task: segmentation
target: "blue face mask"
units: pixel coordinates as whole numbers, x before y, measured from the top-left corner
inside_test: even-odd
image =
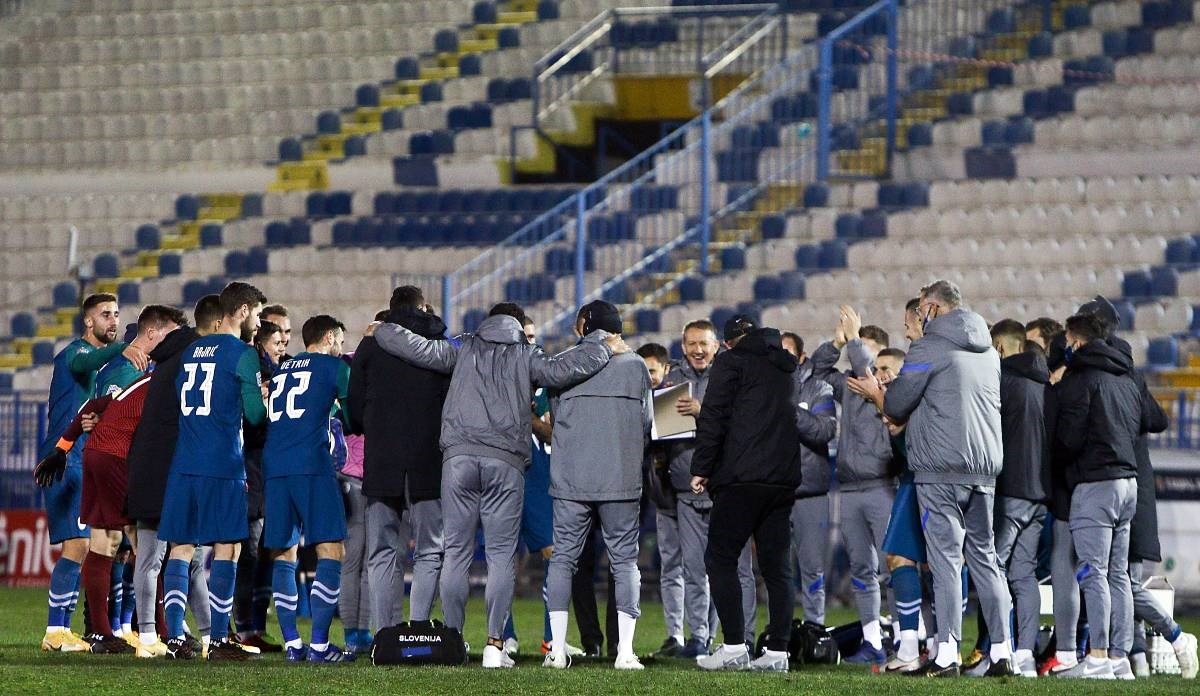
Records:
[[[1063,354],[1063,361],[1064,365],[1070,365],[1072,359],[1075,352],[1075,348],[1071,345],[1067,345],[1064,349]]]

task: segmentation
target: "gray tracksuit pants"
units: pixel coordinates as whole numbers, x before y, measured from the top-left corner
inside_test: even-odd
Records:
[[[705,502],[699,506],[680,499],[677,503],[677,517],[685,590],[684,594],[687,624],[691,631],[691,637],[706,643],[715,633],[717,621],[709,590],[705,558],[708,541],[708,528],[711,503]],[[756,635],[756,585],[751,547],[748,542],[739,559],[738,571],[743,593],[743,608],[747,631],[746,635]]]
[[[465,622],[465,608],[469,591],[469,570],[474,554],[477,530],[482,526],[488,570],[485,597],[489,638],[500,638],[511,609],[515,579],[515,563],[524,498],[524,474],[508,463],[494,458],[458,454],[444,461],[442,478],[442,503],[445,553],[440,588],[446,624],[461,631]]]
[[[1090,646],[1093,650],[1107,649],[1112,657],[1125,657],[1133,645],[1134,604],[1128,566],[1130,526],[1136,509],[1137,483],[1135,477],[1115,480],[1080,483],[1072,492],[1070,528],[1077,558],[1076,574],[1088,608]]]
[[[1053,523],[1053,540],[1050,565],[1053,600],[1055,638],[1059,651],[1075,651],[1077,644],[1077,628],[1080,612],[1079,586],[1075,576],[1077,560],[1070,530],[1069,522],[1055,519]]]
[[[139,632],[154,633],[156,629],[155,617],[157,604],[157,591],[158,579],[168,548],[167,542],[157,538],[157,529],[139,524],[137,528],[137,543],[134,574],[136,617]],[[189,568],[189,593],[188,600],[199,636],[209,634],[211,622],[205,560],[210,547],[197,547]]]
[[[371,615],[378,627],[395,625],[402,620],[406,550],[410,538],[415,539],[412,585],[409,598],[409,620],[429,620],[437,590],[442,566],[443,542],[441,500],[413,502],[401,509],[398,500],[369,498],[366,506],[368,568],[369,582],[374,587],[392,589],[371,594]]]
[[[1132,588],[1135,620],[1148,622],[1155,631],[1169,639],[1178,630],[1179,626],[1168,613],[1143,586],[1144,578],[1144,562],[1130,562],[1129,572]],[[1144,636],[1142,631],[1135,631],[1134,636],[1135,644],[1144,643]],[[1146,650],[1143,644],[1141,649]]]
[[[993,643],[1010,640],[1009,617],[1012,606],[1009,591],[999,570],[994,541],[993,517],[994,507],[994,486],[969,485],[946,483],[917,483],[916,488],[924,525],[929,565],[933,578],[939,643],[947,643],[951,638],[960,643],[962,639],[962,569],[964,558],[976,588]]]
[[[860,622],[865,624],[879,619],[881,610],[881,589],[880,576],[888,571],[880,565],[885,556],[882,548],[895,492],[892,486],[878,486],[864,489],[843,491],[840,494],[839,525],[846,547],[856,608]]]
[[[344,626],[350,629],[369,628],[371,620],[369,582],[369,574],[366,569],[367,553],[367,529],[366,516],[367,498],[363,495],[361,480],[339,474],[339,478],[347,504],[347,531],[344,543],[345,553],[343,558],[338,612]]]
[[[639,549],[638,538],[640,527],[640,501],[574,501],[555,498],[553,502],[553,553],[549,561],[546,605],[548,611],[567,611],[571,600],[572,581],[586,540],[592,530],[593,510],[598,518],[607,552],[615,588],[616,610],[634,617],[639,617],[640,573],[637,562]]]
[[[824,625],[825,618],[825,588],[824,577],[828,559],[829,546],[830,502],[827,495],[798,498],[793,505],[791,519],[793,549],[798,566],[801,589],[800,603],[806,621]],[[890,513],[890,503],[885,511]]]
[[[660,593],[663,609],[666,631],[667,636],[682,636],[684,631],[683,626],[685,589],[678,523],[675,517],[664,514],[660,510],[656,513],[657,545],[660,558]]]
[[[1040,594],[1036,575],[1038,546],[1046,510],[1045,504],[1023,499],[998,495],[995,500],[995,546],[1000,568],[1007,581],[1013,601],[1017,631],[1017,649],[1034,650],[1040,622]]]

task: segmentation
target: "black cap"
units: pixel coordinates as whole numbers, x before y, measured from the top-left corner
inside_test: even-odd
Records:
[[[724,340],[729,341],[737,339],[759,328],[755,319],[751,316],[747,314],[737,314],[726,321],[723,331]]]
[[[597,330],[603,330],[613,334],[621,334],[623,330],[623,325],[620,313],[617,307],[611,303],[601,300],[595,300],[582,307],[577,317],[584,319],[583,334],[587,335]]]
[[[1091,315],[1099,319],[1108,331],[1116,330],[1120,323],[1120,318],[1118,312],[1111,302],[1101,295],[1098,295],[1090,301],[1080,306],[1076,313],[1080,315]]]

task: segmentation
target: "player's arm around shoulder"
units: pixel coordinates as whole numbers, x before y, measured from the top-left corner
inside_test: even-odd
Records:
[[[259,359],[255,350],[247,345],[237,361],[236,374],[240,385],[241,397],[244,418],[252,425],[262,424],[266,418],[266,408],[261,389],[261,376]]]
[[[453,342],[447,340],[429,339],[419,335],[397,324],[384,323],[376,327],[373,335],[378,345],[386,352],[422,368],[446,374],[452,373],[458,357],[458,350]]]

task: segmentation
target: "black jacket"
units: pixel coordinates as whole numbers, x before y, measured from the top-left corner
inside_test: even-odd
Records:
[[[265,493],[262,460],[267,434],[267,421],[256,425],[243,419],[243,451],[247,480],[247,515],[250,521],[264,517]],[[264,384],[269,384],[278,368],[277,364],[271,362],[264,353],[259,352],[260,374]]]
[[[1001,359],[1001,424],[1004,456],[1002,471],[997,480],[996,494],[1040,502],[1046,498],[1050,487],[1045,422],[1045,394],[1049,381],[1049,373],[1044,356],[1032,353],[1021,353]]]
[[[409,498],[414,502],[440,498],[442,452],[439,442],[443,406],[451,379],[448,375],[416,367],[382,350],[373,337],[366,337],[360,343],[353,357],[349,390],[351,433],[365,435],[363,492],[367,496],[381,498],[404,498],[407,481]],[[428,339],[444,339],[445,325],[438,316],[415,310],[400,310],[390,313],[388,320]]]
[[[1133,367],[1131,357],[1107,343],[1093,340],[1075,352],[1062,379],[1056,387],[1055,465],[1065,468],[1067,486],[1072,489],[1079,483],[1132,478],[1138,473],[1134,446],[1141,430],[1142,417],[1141,392],[1132,375]]]
[[[1155,477],[1150,457],[1146,434],[1166,431],[1169,424],[1168,417],[1150,391],[1141,372],[1135,369],[1132,374],[1141,394],[1141,429],[1135,445],[1135,456],[1137,460],[1137,508],[1131,525],[1130,548],[1130,561],[1144,561],[1162,562],[1157,522]],[[1114,336],[1109,342],[1126,355],[1131,355],[1132,351],[1127,342]]]
[[[798,368],[795,359],[781,347],[780,334],[776,329],[764,328],[748,334],[731,350],[718,355],[712,367],[703,407],[698,419],[696,445],[691,464],[691,475],[709,478],[708,490],[715,493],[725,486],[740,484],[765,484],[795,489],[801,482],[799,417],[812,415],[798,410],[793,402],[794,386],[792,374]]]
[[[179,396],[175,383],[183,350],[199,337],[192,327],[183,327],[169,333],[148,356],[156,363],[147,388],[141,420],[136,428],[127,460],[128,482],[126,508],[127,516],[133,520],[157,525],[161,514],[166,484],[178,434]]]

